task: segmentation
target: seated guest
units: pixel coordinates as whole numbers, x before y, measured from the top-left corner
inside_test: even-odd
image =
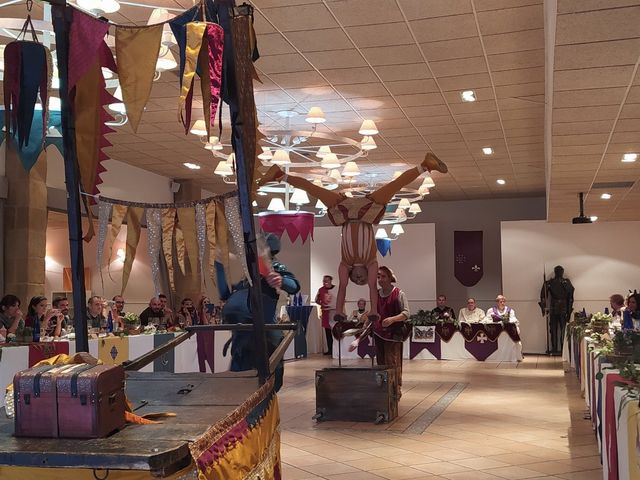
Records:
[[[52,301],[53,308],[59,310],[63,316],[63,322],[62,324],[63,334],[67,333],[73,325],[71,320],[69,316],[70,308],[70,303],[67,297],[57,297]]]
[[[502,295],[498,295],[496,298],[496,305],[492,307],[486,312],[486,316],[491,318],[495,322],[501,322],[507,319],[509,323],[518,323],[514,310],[506,305],[506,298]]]
[[[107,326],[107,319],[103,313],[104,307],[104,299],[99,296],[93,296],[88,300],[87,311],[87,324],[88,328],[105,330]]]
[[[165,313],[162,308],[162,304],[159,297],[154,297],[150,300],[149,305],[140,315],[140,321],[142,326],[145,327],[149,325],[153,325],[157,327],[164,326],[172,326],[166,322]]]
[[[158,297],[161,303],[161,307],[163,311],[164,315],[164,320],[167,325],[174,325],[174,314],[173,310],[169,307],[168,303],[168,299],[166,295],[161,293]]]
[[[455,320],[456,318],[454,310],[450,307],[446,305],[447,299],[446,295],[440,294],[437,298],[437,307],[432,310],[432,314],[439,320]]]
[[[184,326],[196,325],[200,324],[198,313],[195,307],[191,298],[184,298],[181,303],[181,308],[177,315],[177,321],[179,325]]]
[[[202,296],[199,302],[197,313],[198,316],[202,325],[215,324],[217,320],[216,319],[216,309],[215,304],[213,304],[207,296]]]
[[[0,302],[0,327],[4,327],[8,333],[14,334],[22,321],[23,315],[20,309],[20,300],[14,295],[9,294],[4,296]]]
[[[125,307],[125,301],[122,295],[117,295],[112,298],[113,303],[114,301],[115,310],[118,315],[118,316],[123,317],[125,313],[124,309]]]
[[[360,298],[357,302],[357,309],[352,311],[351,320],[360,323],[364,323],[367,321],[369,312],[366,308],[366,301],[364,298]]]
[[[481,309],[476,307],[476,300],[473,298],[469,298],[467,301],[467,306],[459,310],[459,320],[468,323],[482,323],[485,319],[485,312]]]
[[[634,330],[640,330],[640,294],[635,291],[627,297],[625,310],[629,311],[634,325]]]
[[[27,316],[25,319],[25,326],[33,328],[39,328],[47,336],[59,337],[61,335],[63,316],[59,310],[49,309],[49,305],[46,297],[42,296],[34,296],[29,303]]]
[[[622,322],[622,318],[624,306],[624,297],[620,294],[613,294],[610,298],[610,304],[611,310],[610,312],[613,317],[613,325],[620,326]]]

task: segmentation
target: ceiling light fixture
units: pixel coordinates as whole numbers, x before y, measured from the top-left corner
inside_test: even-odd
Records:
[[[379,133],[379,131],[373,120],[364,120],[362,123],[358,133],[364,136],[368,136],[375,135]]]
[[[321,166],[326,169],[334,169],[340,167],[340,163],[337,156],[333,153],[328,153],[322,158],[321,162]]]
[[[206,150],[217,151],[223,150],[223,146],[220,142],[218,137],[214,136],[210,136],[208,142],[205,143],[204,147]]]
[[[282,199],[277,197],[273,197],[275,198],[272,198],[267,208],[268,210],[277,212],[280,211],[284,211],[286,210]]]
[[[398,236],[404,233],[405,233],[403,228],[401,224],[394,224],[391,230],[391,234],[394,235]]]
[[[324,113],[320,107],[311,107],[307,114],[306,119],[305,117],[306,122],[314,124],[322,123],[326,122],[326,118]]]
[[[608,200],[611,199],[612,195],[608,193],[602,193],[600,197],[600,198],[604,200]]]
[[[280,165],[278,166],[287,165],[291,163],[289,154],[288,150],[278,149],[273,153],[273,157],[271,161],[274,165]]]
[[[411,205],[411,204],[408,199],[404,198],[402,198],[399,203],[397,208],[402,209],[409,209]]]
[[[435,183],[433,179],[430,175],[426,175],[421,185],[422,186],[429,188],[431,188],[435,187]]]
[[[382,227],[377,229],[375,236],[376,239],[387,239],[389,238],[385,228],[382,228]]]
[[[588,224],[592,223],[592,219],[584,215],[584,196],[583,192],[578,193],[579,199],[579,216],[572,218],[572,224]]]
[[[486,155],[491,155],[495,152],[494,151],[491,147],[483,147],[482,150],[483,154]]]
[[[346,163],[343,169],[342,175],[348,177],[352,177],[356,176],[360,174],[360,171],[356,163],[352,161]]]
[[[228,177],[233,175],[233,170],[231,166],[225,160],[221,160],[218,164],[213,173],[222,177]]]
[[[299,205],[309,204],[310,202],[309,198],[306,192],[303,190],[296,188],[295,188],[292,195],[291,196],[289,201],[294,204]]]
[[[462,91],[460,95],[463,102],[475,102],[477,99],[474,91],[472,90],[465,90],[467,91]]]
[[[200,165],[192,163],[186,162],[182,164],[188,168],[194,170],[198,170],[202,167]]]
[[[420,205],[417,203],[412,203],[409,208],[408,211],[408,212],[413,214],[417,214],[422,212]]]
[[[366,151],[376,149],[377,147],[375,141],[372,136],[364,136],[361,142],[360,143],[361,149]]]
[[[636,153],[626,153],[623,155],[622,162],[629,163],[634,162],[637,160],[638,156],[638,154]]]
[[[120,4],[115,0],[77,0],[76,3],[80,8],[93,14],[96,16],[101,16],[105,14],[116,13],[120,8]]]
[[[207,136],[208,132],[204,120],[199,119],[195,121],[190,130],[190,134],[191,133],[200,137]]]
[[[263,147],[265,146],[261,147],[262,151],[258,156],[259,159],[267,161],[272,160],[273,156],[269,147]]]
[[[326,145],[322,145],[317,151],[315,156],[320,159],[324,158],[327,154],[331,154],[332,153],[330,147]]]
[[[498,179],[497,178],[496,183],[500,185],[505,185],[506,183],[507,182],[503,179]]]
[[[590,219],[593,223],[594,222],[598,220],[598,216],[592,216],[591,215]]]

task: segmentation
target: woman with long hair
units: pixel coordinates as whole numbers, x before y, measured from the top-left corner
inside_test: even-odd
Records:
[[[27,315],[25,319],[25,326],[34,328],[34,338],[39,338],[39,332],[35,331],[36,329],[43,330],[46,336],[60,337],[64,318],[60,310],[50,308],[46,297],[42,296],[33,296],[29,303]]]
[[[4,296],[0,302],[0,328],[5,327],[7,334],[12,334],[16,332],[22,319],[23,315],[20,309],[21,302],[17,296],[9,294]]]

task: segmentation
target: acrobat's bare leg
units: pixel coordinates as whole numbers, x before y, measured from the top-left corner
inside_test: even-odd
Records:
[[[339,282],[338,287],[338,291],[336,301],[336,316],[340,315],[346,319],[345,308],[346,291],[349,280],[349,266],[342,261],[341,260],[338,270],[338,278]]]
[[[447,165],[431,153],[427,153],[422,163],[418,166],[405,171],[398,177],[370,194],[369,197],[377,203],[383,205],[387,204],[393,197],[398,192],[417,178],[426,171],[438,171],[444,173],[448,171]]]
[[[301,177],[295,175],[285,174],[278,165],[272,165],[269,169],[258,182],[258,186],[262,186],[269,182],[276,181],[284,181],[295,187],[305,191],[307,193],[323,202],[328,207],[332,207],[338,203],[342,198],[340,194],[331,191],[317,185]]]

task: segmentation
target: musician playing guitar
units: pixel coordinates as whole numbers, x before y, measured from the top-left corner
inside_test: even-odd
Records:
[[[408,302],[404,293],[400,288],[394,285],[397,281],[395,276],[390,268],[383,266],[378,269],[377,280],[379,286],[377,308],[379,317],[373,319],[363,333],[351,345],[350,350],[357,348],[358,342],[369,334],[372,329],[375,339],[377,364],[396,368],[398,381],[398,395],[401,396],[402,374],[402,362],[403,342],[410,336],[411,326],[408,321],[410,315]]]

